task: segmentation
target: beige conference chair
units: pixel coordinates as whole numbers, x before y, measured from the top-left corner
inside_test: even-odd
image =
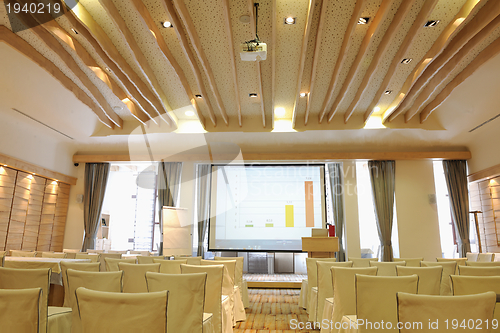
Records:
[[[200,256],[195,257],[189,256],[174,256],[174,260],[187,260],[187,264],[190,265],[201,265],[201,263],[202,257]]]
[[[104,253],[104,250],[89,249],[85,250],[89,253],[95,253],[100,254]]]
[[[306,309],[307,313],[311,316],[311,311],[315,311],[318,309],[312,307],[311,301],[315,296],[312,295],[312,289],[317,287],[318,282],[317,273],[317,268],[316,261],[336,262],[336,258],[306,258],[307,282],[307,294]]]
[[[67,274],[67,270],[70,269],[82,271],[86,271],[99,272],[100,270],[100,263],[96,262],[75,262],[61,261],[60,265],[61,269],[61,275],[64,291],[64,302],[63,307],[71,307],[69,299],[69,294]]]
[[[420,267],[420,262],[424,260],[423,256],[422,258],[393,258],[394,263],[395,262],[402,261],[406,262],[406,267]]]
[[[67,253],[53,252],[42,252],[42,255],[40,255],[44,258],[60,258],[62,259],[67,258]]]
[[[31,288],[29,289],[0,289],[0,320],[1,330],[5,332],[42,333],[40,320],[39,322],[40,311],[43,306],[42,303],[42,288]]]
[[[144,293],[148,292],[148,289],[146,281],[146,272],[152,272],[159,273],[160,269],[160,264],[136,264],[120,262],[118,265],[120,270],[124,272],[123,281],[123,293]]]
[[[82,287],[93,290],[120,293],[122,292],[123,271],[111,272],[99,272],[77,271],[69,268],[66,273],[67,274],[69,295],[69,300],[72,310],[72,333],[78,333],[82,332],[82,328],[75,293],[78,288]]]
[[[466,296],[443,296],[415,295],[401,292],[397,292],[397,299],[398,306],[397,313],[399,320],[403,325],[399,332],[404,333],[431,332],[455,332],[459,331],[478,332],[476,331],[490,332],[493,315],[493,310],[495,306],[496,295],[492,292]],[[470,326],[465,330],[460,327],[463,321],[466,325],[470,325],[470,319],[473,319],[474,325]],[[489,328],[486,330],[485,322],[488,322]],[[453,320],[456,319],[457,324],[455,327]],[[476,326],[479,322],[480,326]]]
[[[235,284],[239,287],[241,294],[243,303],[245,308],[249,308],[249,304],[248,287],[246,282],[243,278],[244,257],[220,257],[216,256],[215,255],[214,260],[223,260],[221,261],[228,260],[236,260],[235,275]]]
[[[320,261],[316,261],[317,269],[317,280],[318,278],[316,303],[314,300],[314,291],[313,296],[312,307],[316,307],[316,309],[310,309],[309,316],[309,320],[315,321],[313,322],[320,321],[323,319],[325,303],[327,298],[333,298],[334,291],[331,267],[352,267],[352,262],[338,262]],[[316,313],[315,317],[312,317],[311,313]]]
[[[436,258],[437,262],[456,262],[456,268],[454,274],[458,274],[458,266],[461,265],[465,266],[467,261],[467,258]]]
[[[35,257],[37,252],[35,251],[28,251],[14,250],[10,250],[10,256],[15,257]]]
[[[388,262],[381,262],[369,261],[370,267],[376,267],[378,268],[377,275],[380,276],[397,276],[397,274],[396,267],[401,266],[406,266],[406,262],[404,261]]]
[[[378,261],[378,258],[352,258],[350,256],[348,260],[353,262],[353,267],[370,267],[370,262],[373,261]]]
[[[166,332],[167,322],[167,313],[168,291],[153,292],[147,293],[121,293],[90,290],[86,288],[81,287],[76,290],[76,298],[81,319],[82,333],[107,333],[111,332],[130,333],[144,332],[153,333],[162,333]]]
[[[479,253],[478,256],[477,262],[494,262],[495,258],[495,253]]]
[[[1,267],[4,267],[5,261],[5,257],[7,253],[6,251],[0,251],[0,263]]]
[[[181,265],[187,263],[186,259],[180,260],[182,259],[175,260],[155,259],[154,258],[154,263],[159,263],[160,265],[160,273],[173,274],[181,274]]]
[[[213,317],[212,320],[215,333],[228,333],[232,332],[231,310],[227,295],[223,297],[222,289],[223,287],[223,278],[225,269],[224,265],[191,265],[183,264],[181,267],[182,274],[205,273],[207,274],[205,301],[204,311],[207,313],[212,313]]]
[[[167,332],[181,332],[206,333],[213,332],[212,313],[204,313],[207,273],[179,274],[167,274],[146,272],[147,285],[149,292],[153,292],[169,290],[169,301],[170,305],[167,311]]]
[[[451,295],[452,293],[451,289],[450,276],[451,275],[455,274],[457,263],[456,261],[443,261],[439,262],[421,261],[421,267],[431,267],[440,266],[443,268],[442,273],[440,295]]]
[[[337,323],[341,323],[343,316],[350,315],[355,315],[356,311],[356,297],[355,278],[357,274],[376,276],[377,272],[377,267],[354,267],[350,268],[338,267],[332,267],[331,270],[332,280],[334,293],[333,294],[333,305],[332,318],[333,326],[331,324],[332,332],[338,332],[339,330],[335,328]],[[325,332],[331,332],[328,330]]]
[[[418,284],[418,289],[417,293],[427,295],[439,295],[441,286],[442,270],[443,270],[442,266],[426,267],[413,267],[397,266],[396,268],[398,276],[403,276],[416,275],[419,277]]]
[[[478,257],[478,253],[467,252],[466,255],[467,261],[477,262]]]
[[[500,294],[500,276],[451,276],[452,287],[454,296],[466,295],[470,295],[488,292],[493,292],[496,294]],[[500,307],[496,307],[494,311],[494,318],[499,322],[497,328],[492,330],[492,332],[500,332]],[[470,304],[470,307],[474,307],[476,305]]]
[[[115,250],[110,250],[108,251],[107,252],[107,253],[112,254],[119,254],[124,255],[122,254],[127,254],[128,251],[119,250],[121,251]]]
[[[100,260],[101,254],[99,253],[95,254],[81,253],[76,253],[75,255],[75,259],[87,259],[94,263],[98,263],[102,262]]]
[[[488,262],[473,262],[467,261],[466,264],[466,266],[477,267],[491,267],[500,266],[500,261]]]
[[[136,257],[138,264],[154,264],[154,259],[158,259],[158,257],[150,256],[145,256],[139,255]]]
[[[122,254],[118,253],[100,253],[99,256],[99,261],[101,264],[100,268],[102,272],[103,271],[106,271],[107,267],[106,268],[106,263],[105,259],[107,258],[116,259],[120,259],[122,258]]]
[[[66,253],[68,259],[76,259],[76,254],[79,253],[83,253],[78,249],[63,249],[63,253]]]
[[[500,276],[500,267],[498,266],[487,267],[475,266],[459,266],[459,275],[464,276]]]
[[[105,258],[106,267],[106,271],[111,272],[120,270],[118,265],[120,264],[118,263],[125,263],[136,264],[137,262],[138,261],[134,258],[122,259],[109,258]]]
[[[150,256],[150,252],[148,251],[139,251],[129,250],[130,254],[135,254],[146,257],[146,256]]]
[[[50,287],[51,268],[27,269],[5,268],[0,268],[0,289],[22,289],[41,288],[42,290],[40,313],[40,333],[50,332],[69,331],[71,327],[71,308],[48,306],[48,299]]]
[[[362,320],[366,323],[380,323],[384,322],[387,326],[390,323],[392,327],[397,327],[398,320],[397,311],[397,302],[396,293],[401,292],[412,294],[416,294],[418,286],[418,275],[406,276],[396,276],[398,277],[356,275],[356,312],[357,324]],[[380,332],[380,326],[377,330],[376,326],[371,327],[368,325],[358,325],[358,333],[371,333]]]

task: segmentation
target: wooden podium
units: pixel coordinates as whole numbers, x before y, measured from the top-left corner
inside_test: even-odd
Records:
[[[302,237],[302,252],[308,252],[308,258],[335,258],[335,252],[338,252],[339,248],[338,237]]]

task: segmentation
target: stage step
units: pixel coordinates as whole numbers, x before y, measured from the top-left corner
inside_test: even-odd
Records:
[[[300,289],[301,287],[301,282],[283,281],[249,281],[247,282],[248,288],[267,289]]]
[[[307,279],[307,275],[303,274],[244,274],[244,278],[247,282],[248,288],[267,289],[301,289],[302,280]]]

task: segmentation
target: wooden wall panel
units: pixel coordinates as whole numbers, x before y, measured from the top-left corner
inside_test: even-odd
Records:
[[[16,178],[16,184],[14,189],[13,202],[9,223],[7,239],[5,247],[6,250],[21,250],[27,215],[28,205],[29,201],[32,175],[19,171]]]
[[[66,219],[69,203],[70,184],[59,183],[57,190],[57,199],[55,209],[55,214],[53,228],[52,233],[51,244],[50,251],[62,251]]]
[[[46,182],[51,181],[41,177],[34,176],[31,182],[30,197],[27,211],[27,215],[23,239],[22,248],[23,250],[32,251],[36,250],[41,219],[42,207]]]
[[[57,194],[57,190],[58,184],[55,182],[47,182],[44,189],[44,194],[42,206],[42,210],[40,226],[37,244],[37,251],[50,251],[51,240],[56,208]]]
[[[470,183],[469,188],[471,210],[476,211],[481,211],[483,214],[478,214],[478,220],[483,252],[500,252],[499,239],[500,241],[500,177],[487,180]]]
[[[9,223],[11,212],[14,192],[17,175],[17,171],[9,168],[0,167],[0,250],[5,250]]]

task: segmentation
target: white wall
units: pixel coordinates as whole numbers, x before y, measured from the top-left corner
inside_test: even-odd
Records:
[[[358,207],[356,172],[356,161],[343,161],[344,183],[344,187],[345,215],[347,252],[346,257],[361,258],[360,241],[359,230]]]
[[[435,194],[434,178],[432,161],[396,161],[395,191],[399,240],[400,258],[411,258],[424,257],[425,260],[434,261],[436,257],[441,257],[441,252],[438,217],[436,204],[429,203],[429,194]]]
[[[84,195],[84,180],[85,164],[81,163],[78,167],[74,167],[77,171],[76,178],[77,176],[77,184],[71,187],[68,210],[67,221],[66,219],[65,235],[63,245],[63,249],[81,249],[83,240],[84,233],[83,210],[83,203],[77,203],[77,195]]]

